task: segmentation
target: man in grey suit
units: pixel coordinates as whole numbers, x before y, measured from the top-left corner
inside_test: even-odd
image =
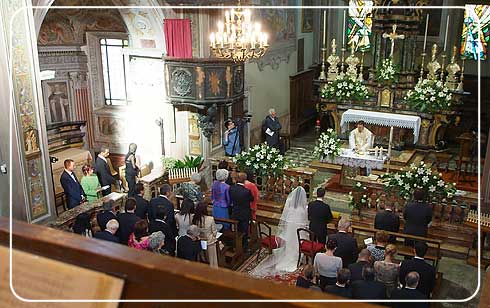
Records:
[[[284,152],[281,150],[279,138],[279,133],[282,128],[282,127],[276,114],[275,109],[271,108],[269,111],[269,115],[265,118],[263,125],[263,130],[265,134],[266,140],[267,145],[268,145],[275,148],[279,150],[280,150],[282,154]]]
[[[111,185],[116,183],[116,179],[112,175],[108,164],[107,159],[110,153],[108,147],[101,147],[101,151],[96,159],[95,163],[95,167],[96,173],[99,179],[99,181],[102,187],[109,186],[107,189],[102,190],[102,195],[105,196],[111,193]]]

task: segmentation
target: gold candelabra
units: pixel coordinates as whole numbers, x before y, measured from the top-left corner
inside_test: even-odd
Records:
[[[465,60],[463,57],[462,64],[461,73],[460,77],[460,81],[458,85],[457,90],[459,92],[464,92],[463,84],[464,78],[465,61]]]
[[[326,59],[327,47],[326,49],[324,45],[322,49],[321,47],[322,55],[322,61],[321,70],[319,78],[319,80],[323,81],[327,80],[326,75],[325,68],[326,70],[326,65],[325,63]]]
[[[441,56],[442,61],[441,68],[440,78],[441,82],[444,82],[445,69],[445,65],[446,55],[444,52]]]
[[[425,61],[426,53],[424,52],[421,54],[422,58],[420,73],[420,79],[419,79],[420,81],[423,80],[424,71]]]
[[[344,74],[345,55],[346,49],[344,46],[341,50],[341,61],[340,76],[343,76]]]
[[[363,81],[363,68],[364,54],[364,50],[362,50],[361,53],[360,69],[359,73],[358,78],[359,81]]]

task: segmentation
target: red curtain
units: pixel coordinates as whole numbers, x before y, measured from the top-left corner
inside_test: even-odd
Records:
[[[192,58],[192,46],[191,23],[190,19],[164,19],[164,31],[166,43],[167,56],[171,57],[186,58]]]

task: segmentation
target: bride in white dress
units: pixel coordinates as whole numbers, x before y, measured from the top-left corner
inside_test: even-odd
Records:
[[[308,226],[307,203],[307,198],[306,193],[303,187],[299,186],[289,194],[282,213],[278,227],[277,236],[283,240],[280,248],[274,250],[272,255],[258,265],[255,269],[250,272],[251,276],[261,277],[283,273],[294,272],[297,268],[298,249],[297,228],[305,228]]]

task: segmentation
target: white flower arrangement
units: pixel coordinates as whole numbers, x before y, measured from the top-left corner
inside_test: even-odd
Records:
[[[452,95],[447,87],[440,81],[423,79],[425,80],[418,83],[413,90],[409,90],[404,99],[412,109],[422,112],[437,112],[443,110],[449,110],[453,107],[452,100]]]
[[[398,69],[393,63],[393,61],[391,57],[388,58],[383,60],[380,66],[377,68],[375,77],[378,82],[382,84],[392,84],[396,82],[397,82],[398,70]]]
[[[268,145],[264,143],[259,145],[256,145],[248,150],[233,157],[233,162],[237,164],[239,168],[243,171],[250,168],[254,174],[263,176],[271,174],[277,176],[283,173],[283,171],[288,169],[291,165],[277,149],[268,146]]]
[[[455,183],[449,184],[444,181],[441,174],[430,169],[424,162],[420,162],[418,165],[412,164],[409,169],[398,173],[387,173],[382,176],[384,183],[385,189],[390,191],[394,189],[398,192],[399,195],[407,199],[411,199],[414,189],[419,188],[424,189],[427,193],[429,200],[436,200],[439,198],[449,198],[456,192]]]
[[[317,144],[314,149],[314,155],[318,157],[321,160],[327,159],[332,159],[341,154],[341,141],[334,130],[330,128],[326,132],[322,133],[317,141]]]
[[[363,208],[364,208],[368,207],[371,200],[372,199],[368,197],[368,191],[367,187],[362,185],[362,183],[358,182],[353,186],[353,191],[349,192],[349,207],[353,209],[357,209],[359,211]]]
[[[333,81],[325,87],[321,89],[320,94],[320,98],[327,99],[337,101],[360,101],[369,98],[369,94],[368,89],[361,81],[352,78],[346,75],[342,76],[339,76]]]

